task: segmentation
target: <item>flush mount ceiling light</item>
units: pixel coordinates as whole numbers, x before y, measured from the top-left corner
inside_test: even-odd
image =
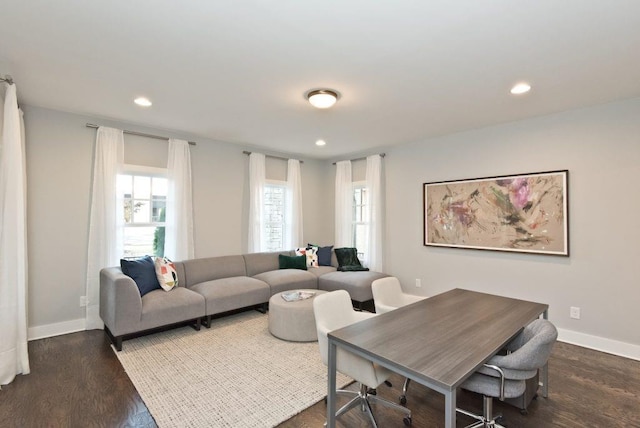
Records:
[[[524,82],[520,82],[522,83],[518,83],[512,87],[510,91],[512,93],[510,94],[518,95],[526,93],[530,91],[531,87],[528,83]]]
[[[338,98],[338,95],[336,91],[325,89],[319,90],[313,90],[308,93],[307,96],[308,101],[315,107],[320,109],[324,109],[329,108],[335,104]]]
[[[320,139],[315,142],[316,146],[325,146],[326,144],[326,142],[324,140]]]
[[[152,105],[152,103],[148,98],[144,97],[139,97],[134,100],[134,103],[140,106],[144,107],[148,107]]]

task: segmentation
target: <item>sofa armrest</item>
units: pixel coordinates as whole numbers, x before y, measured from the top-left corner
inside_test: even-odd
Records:
[[[141,319],[142,311],[142,299],[136,284],[133,279],[123,274],[119,267],[103,268],[100,272],[100,316],[105,324],[114,336],[119,336],[136,331]]]

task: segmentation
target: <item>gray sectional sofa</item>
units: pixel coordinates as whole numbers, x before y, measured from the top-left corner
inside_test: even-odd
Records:
[[[294,256],[294,251],[287,251],[204,258],[175,262],[179,285],[168,292],[161,289],[154,290],[141,297],[134,280],[123,274],[119,266],[102,269],[100,275],[100,315],[105,325],[105,331],[112,341],[117,350],[121,350],[123,340],[169,327],[189,323],[198,331],[202,323],[210,328],[212,316],[240,309],[254,307],[264,312],[271,296],[282,291],[294,289],[318,289],[330,291],[341,289],[348,291],[355,305],[359,307],[373,299],[370,283],[375,280],[389,275],[373,271],[347,272],[338,271],[336,256],[332,253],[332,266],[321,266],[307,270],[289,269],[279,269],[279,254]]]

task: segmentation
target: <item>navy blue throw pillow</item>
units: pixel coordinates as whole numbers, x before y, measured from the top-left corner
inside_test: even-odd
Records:
[[[333,246],[328,246],[322,247],[310,244],[307,245],[319,248],[317,249],[318,265],[320,266],[331,266],[331,258]]]
[[[156,275],[155,266],[152,257],[148,255],[140,258],[131,260],[121,259],[120,264],[123,273],[134,280],[139,290],[141,296],[155,289],[159,289],[161,288]]]

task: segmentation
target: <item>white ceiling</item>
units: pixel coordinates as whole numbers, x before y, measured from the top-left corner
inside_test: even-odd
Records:
[[[11,73],[18,86],[19,100],[26,104],[102,117],[275,151],[322,159],[358,154],[436,136],[640,95],[640,0],[463,0],[339,0],[189,0],[114,0],[0,0],[0,74]],[[330,110],[314,110],[303,97],[308,90],[326,87],[339,91],[342,99]],[[509,88],[520,80],[530,81],[534,89],[523,97],[510,96]],[[131,101],[143,94],[155,104],[144,110]],[[319,137],[328,141],[324,148],[313,145]]]

